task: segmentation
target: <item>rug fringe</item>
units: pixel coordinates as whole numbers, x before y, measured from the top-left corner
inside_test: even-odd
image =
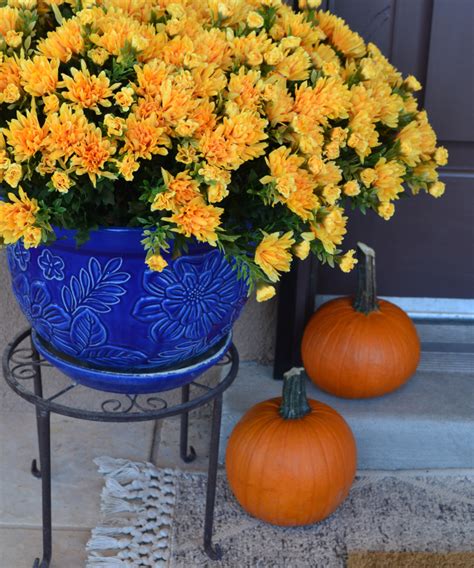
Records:
[[[101,509],[103,516],[103,524],[93,530],[87,546],[89,553],[87,568],[136,568],[141,567],[166,568],[170,554],[171,527],[173,518],[176,495],[175,473],[172,469],[158,470],[150,463],[135,463],[127,460],[101,457],[94,460],[99,470],[105,476],[105,484],[102,493]]]

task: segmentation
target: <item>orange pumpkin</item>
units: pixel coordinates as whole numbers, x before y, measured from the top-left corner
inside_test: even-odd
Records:
[[[271,524],[283,526],[297,526],[310,524],[323,519],[330,515],[348,495],[356,470],[356,447],[353,435],[345,420],[328,405],[305,398],[305,378],[301,371],[287,373],[284,380],[283,397],[264,401],[251,408],[236,425],[229,440],[226,457],[226,468],[229,484],[237,500],[248,513]]]
[[[348,297],[333,300],[321,306],[312,317],[306,327],[302,342],[302,357],[305,370],[313,382],[322,389],[337,396],[345,398],[367,398],[380,396],[395,390],[405,383],[415,372],[420,359],[420,342],[414,324],[403,310],[390,302],[376,298],[375,274],[375,252],[370,248],[359,242],[359,285],[355,300]]]

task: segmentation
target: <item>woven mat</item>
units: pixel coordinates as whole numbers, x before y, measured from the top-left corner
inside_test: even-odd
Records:
[[[89,557],[86,568],[201,568],[376,568],[425,568],[425,564],[415,564],[412,560],[424,561],[422,556],[405,555],[401,564],[398,555],[387,557],[379,565],[379,552],[468,552],[473,550],[474,536],[474,476],[434,476],[370,475],[358,477],[346,502],[327,521],[305,528],[282,528],[270,526],[246,515],[232,496],[223,473],[219,477],[215,521],[215,540],[224,550],[223,560],[211,562],[202,551],[202,541],[206,480],[205,475],[157,468],[150,464],[103,458],[96,461],[105,480],[102,498],[103,523],[93,531],[88,546]],[[474,566],[470,564],[446,564],[446,568]],[[432,563],[429,568],[444,568],[445,564]],[[445,555],[438,557],[443,562]]]
[[[474,552],[440,553],[416,552],[404,552],[400,553],[394,552],[354,552],[348,554],[347,568],[474,568]]]

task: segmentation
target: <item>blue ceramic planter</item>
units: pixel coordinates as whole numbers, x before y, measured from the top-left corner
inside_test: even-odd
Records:
[[[27,250],[19,243],[8,247],[7,255],[15,295],[25,315],[35,331],[45,357],[50,353],[82,369],[78,381],[94,387],[124,393],[123,374],[150,373],[187,365],[192,360],[197,360],[229,334],[246,300],[247,287],[218,250],[202,244],[192,245],[187,254],[176,259],[165,257],[169,264],[160,274],[146,268],[141,229],[109,228],[93,232],[90,239],[78,249],[72,231],[57,230],[57,241],[50,246]],[[107,389],[98,385],[96,374],[101,371],[107,371],[112,382]],[[165,381],[160,374],[159,390],[164,390]],[[89,382],[85,371],[91,369]]]

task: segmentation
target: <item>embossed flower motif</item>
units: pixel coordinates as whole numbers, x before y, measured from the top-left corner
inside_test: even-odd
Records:
[[[54,334],[69,330],[70,318],[61,307],[51,303],[51,295],[44,282],[34,280],[31,284],[24,274],[20,274],[13,280],[13,288],[18,301],[27,319],[42,338],[50,340]]]
[[[212,251],[204,257],[184,257],[175,261],[172,266],[160,273],[146,271],[144,277],[144,288],[150,294],[138,300],[133,309],[133,315],[138,319],[152,324],[150,332],[153,339],[157,341],[174,341],[183,339],[198,340],[205,338],[215,326],[219,328],[229,323],[235,305],[243,294],[245,287],[244,281],[237,281],[235,273],[222,255],[217,251]]]
[[[26,271],[28,263],[31,257],[30,251],[24,248],[20,241],[7,248],[8,255],[8,259],[11,267],[13,268],[15,264],[18,266],[21,271]]]
[[[44,277],[48,280],[56,280],[60,281],[64,280],[64,269],[65,265],[63,260],[59,257],[54,255],[46,248],[42,253],[38,259],[38,264],[42,272]]]

